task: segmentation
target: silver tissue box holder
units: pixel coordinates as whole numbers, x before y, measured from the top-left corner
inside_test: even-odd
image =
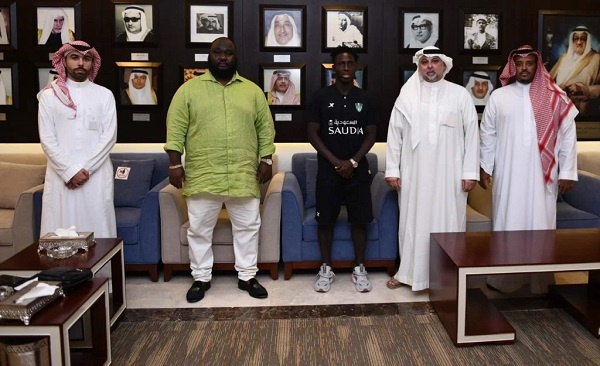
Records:
[[[80,248],[87,252],[91,246],[95,245],[95,241],[93,232],[77,232],[78,237],[68,238],[57,237],[55,233],[51,232],[44,235],[39,241],[38,250],[38,254],[45,250],[48,256],[52,258],[61,259],[67,258],[77,253]]]

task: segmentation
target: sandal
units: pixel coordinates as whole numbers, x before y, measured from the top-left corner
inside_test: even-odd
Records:
[[[390,289],[395,289],[399,288],[403,286],[403,283],[402,283],[394,278],[395,277],[392,277],[387,281],[386,286]]]

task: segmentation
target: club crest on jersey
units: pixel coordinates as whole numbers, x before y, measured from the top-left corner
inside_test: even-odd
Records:
[[[363,103],[355,103],[355,107],[358,112],[361,112],[363,108]]]

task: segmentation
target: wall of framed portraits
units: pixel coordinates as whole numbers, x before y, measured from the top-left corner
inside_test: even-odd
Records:
[[[0,142],[38,142],[36,93],[56,77],[50,61],[51,55],[61,44],[73,39],[82,39],[96,47],[102,58],[102,67],[96,82],[112,90],[117,104],[119,142],[163,142],[165,138],[165,120],[171,98],[181,84],[207,71],[207,58],[210,42],[220,36],[230,36],[237,43],[239,72],[262,87],[275,119],[277,142],[306,142],[305,117],[311,94],[336,80],[331,65],[330,51],[341,43],[359,50],[359,67],[355,84],[374,94],[382,110],[377,140],[386,141],[387,119],[402,85],[415,70],[412,58],[415,51],[427,45],[437,45],[454,59],[454,67],[446,78],[469,88],[479,111],[483,109],[491,91],[500,86],[498,78],[509,51],[523,44],[530,44],[540,49],[549,70],[556,67],[569,45],[570,30],[578,26],[586,26],[591,36],[587,41],[595,51],[600,49],[600,13],[594,0],[569,3],[561,0],[498,0],[492,3],[470,0],[328,0],[227,0],[0,0]],[[581,139],[600,139],[600,111],[597,100],[581,98],[578,107],[584,111],[578,119],[578,134]],[[600,83],[597,68],[582,83],[591,89]],[[577,100],[582,90],[572,90],[573,99]]]

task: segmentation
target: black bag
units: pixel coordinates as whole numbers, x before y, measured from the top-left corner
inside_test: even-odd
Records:
[[[40,271],[37,276],[39,281],[56,281],[60,282],[64,292],[69,292],[87,281],[93,277],[93,272],[89,269],[79,269],[67,267],[56,267]]]

